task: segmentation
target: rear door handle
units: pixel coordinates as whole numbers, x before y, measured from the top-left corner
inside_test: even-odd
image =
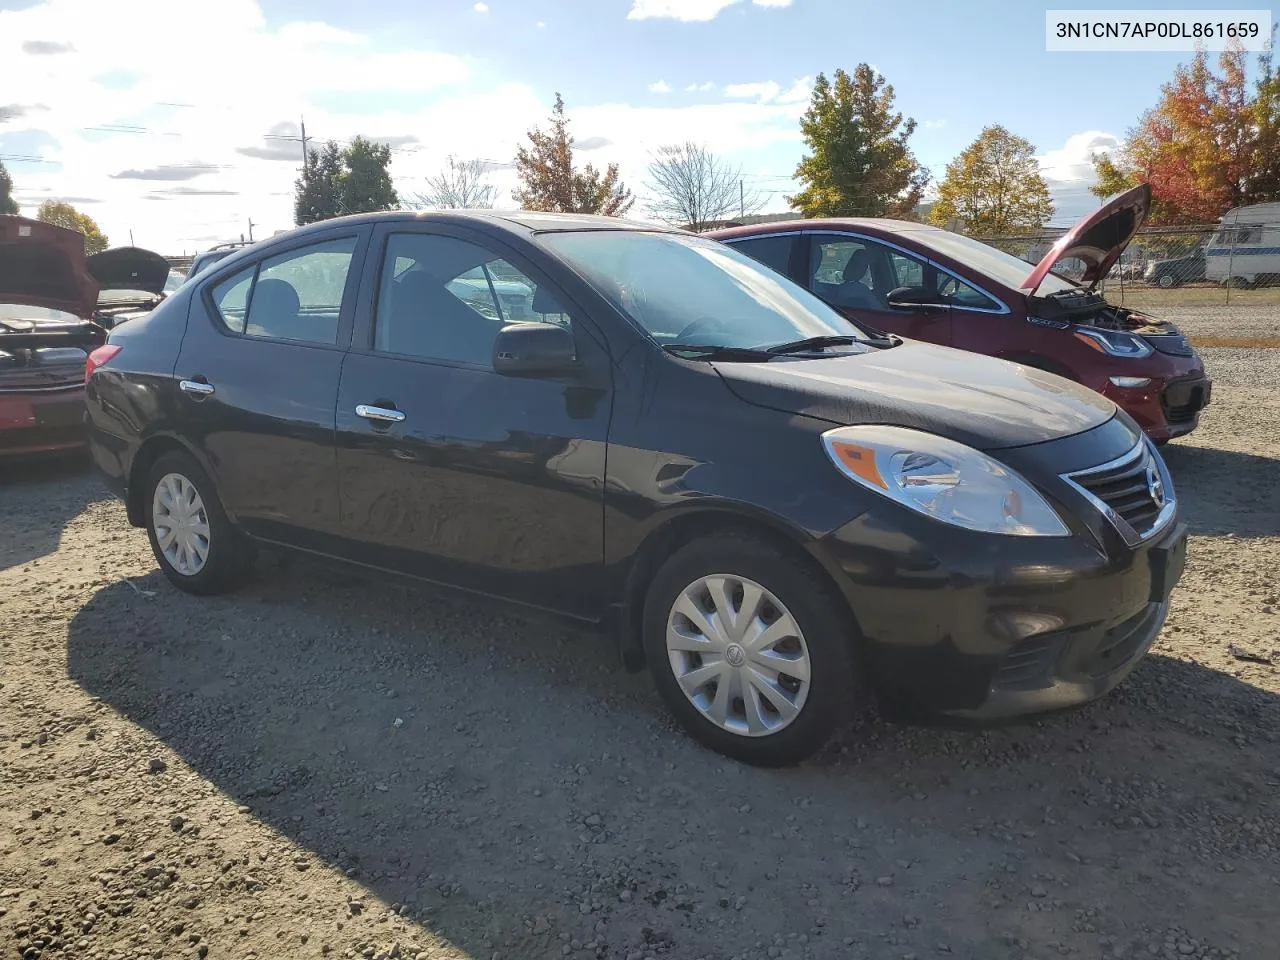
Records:
[[[185,379],[180,381],[179,386],[183,392],[196,397],[201,397],[212,395],[215,391],[214,385],[198,380],[187,380]]]
[[[376,422],[387,423],[396,423],[404,421],[406,417],[405,413],[401,411],[384,407],[364,404],[359,404],[354,408],[357,416]]]

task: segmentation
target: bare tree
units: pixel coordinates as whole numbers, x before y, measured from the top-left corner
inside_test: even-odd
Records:
[[[656,197],[650,204],[650,212],[665,222],[700,232],[713,222],[734,214],[743,216],[759,211],[766,199],[756,191],[745,187],[740,169],[717,157],[704,145],[689,141],[682,144],[670,144],[661,146],[649,168],[649,189]]]
[[[447,209],[492,209],[496,196],[496,188],[487,181],[488,166],[479,159],[460,161],[451,155],[447,159],[446,164],[436,175],[427,177],[427,191],[417,194],[414,206]]]

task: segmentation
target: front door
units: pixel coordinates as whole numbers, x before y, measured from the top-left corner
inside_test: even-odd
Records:
[[[951,339],[951,313],[948,307],[896,308],[889,304],[889,292],[906,287],[937,291],[938,271],[923,259],[899,249],[860,235],[816,233],[809,235],[809,254],[805,278],[808,288],[826,302],[856,322],[861,319],[871,326],[890,333],[948,346]]]
[[[336,533],[338,514],[334,442],[334,410],[345,345],[350,336],[356,278],[368,231],[357,229],[300,245],[226,272],[193,298],[188,325],[174,373],[185,431],[194,441],[212,475],[225,508],[250,532],[262,538],[305,546],[317,546]]]
[[[338,464],[343,529],[354,557],[378,566],[590,619],[602,617],[603,497],[606,441],[612,400],[608,356],[585,319],[527,263],[481,236],[410,224],[394,224],[375,235],[366,295],[361,296],[353,345],[344,365],[338,399]],[[581,369],[572,377],[508,377],[493,371],[490,352],[497,332],[505,323],[551,321],[571,327]]]

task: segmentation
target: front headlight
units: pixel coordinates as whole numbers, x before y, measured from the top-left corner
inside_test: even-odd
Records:
[[[1100,352],[1113,356],[1140,359],[1151,355],[1154,351],[1150,344],[1141,338],[1125,332],[1104,330],[1095,328],[1082,328],[1075,331],[1075,336],[1087,345]]]
[[[1042,496],[1016,472],[980,451],[936,435],[900,427],[867,425],[836,428],[823,433],[823,444],[833,463],[850,479],[917,512],[949,524],[976,531],[1017,536],[1070,536],[1067,526]]]

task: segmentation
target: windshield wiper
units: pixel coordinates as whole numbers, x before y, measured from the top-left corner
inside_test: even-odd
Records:
[[[675,343],[661,345],[664,351],[676,354],[696,354],[696,357],[684,357],[684,359],[698,359],[751,362],[771,359],[775,354],[763,349],[710,344],[691,344]]]
[[[866,338],[862,337],[846,335],[826,335],[806,338],[765,348],[769,354],[776,355],[803,352],[811,350],[817,350],[827,347],[862,343],[866,342]]]

